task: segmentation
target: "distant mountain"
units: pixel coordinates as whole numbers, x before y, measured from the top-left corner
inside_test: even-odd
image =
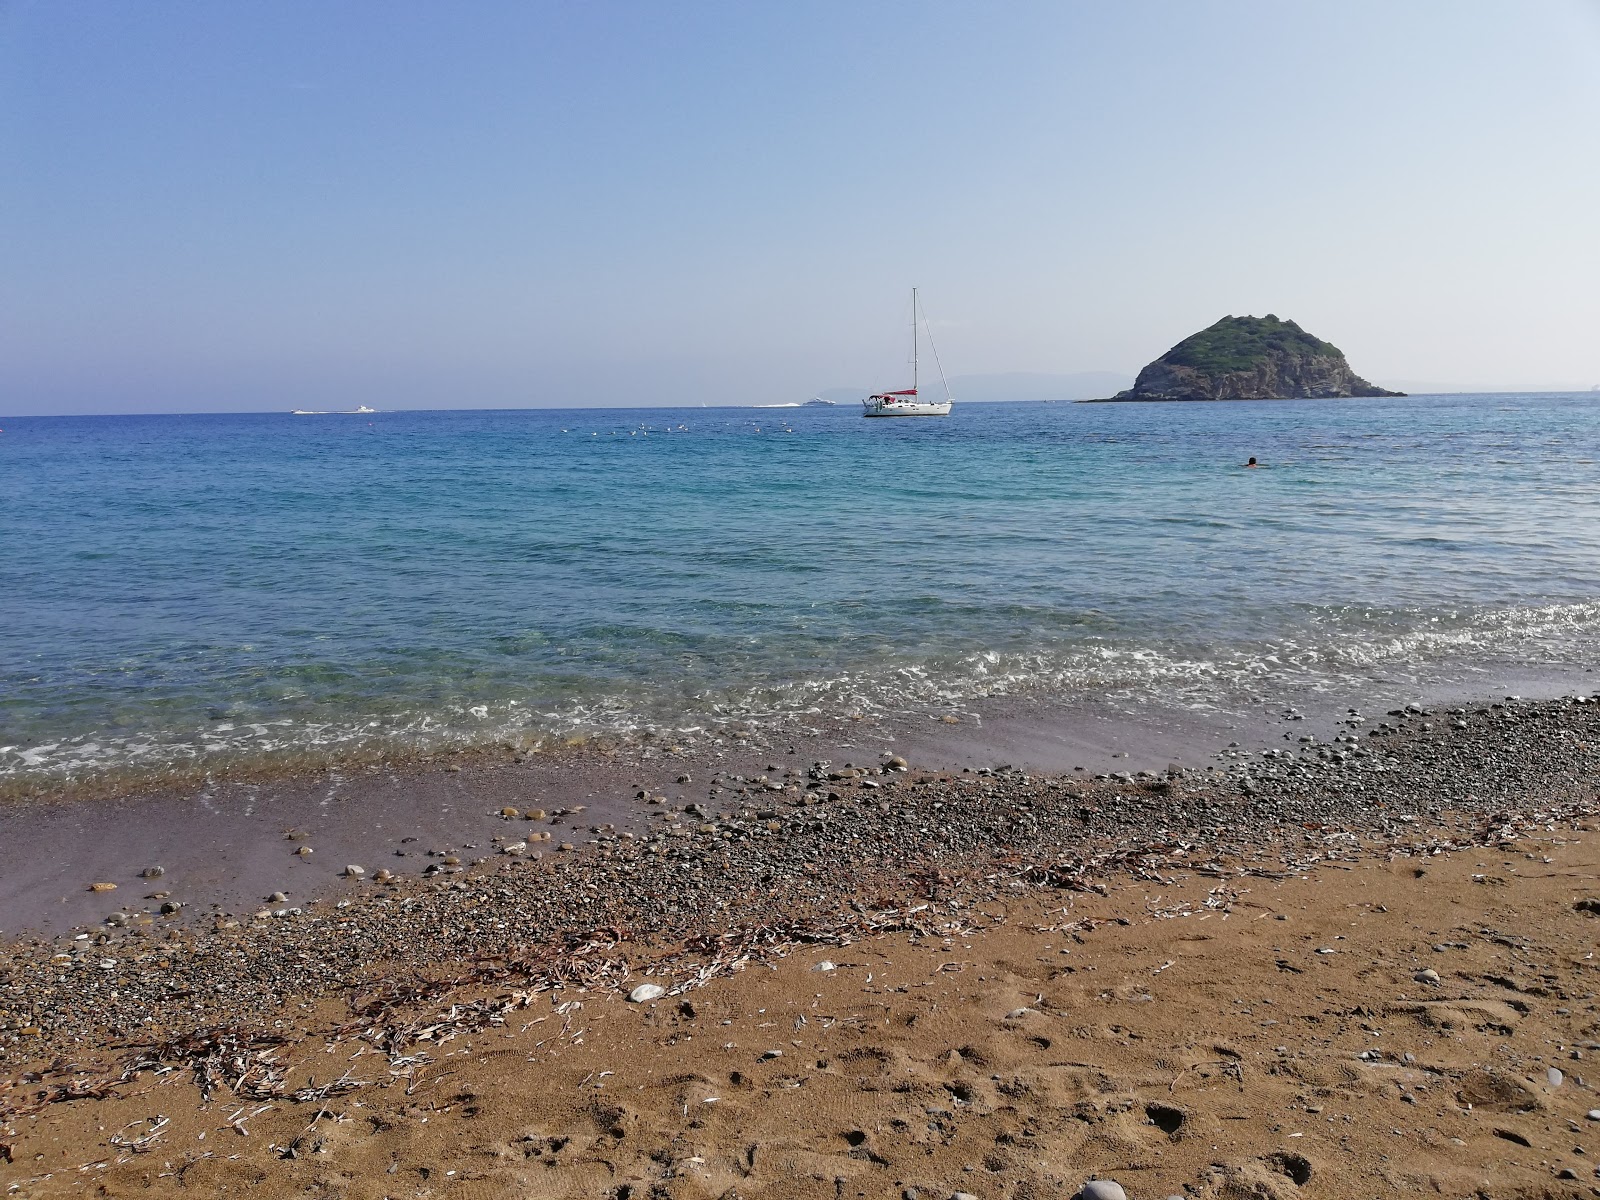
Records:
[[[948,380],[951,392],[958,402],[1050,401],[1070,401],[1105,395],[1132,382],[1126,372],[1092,371],[1066,374],[1020,372],[961,375]]]
[[[1354,374],[1341,349],[1301,329],[1297,324],[1269,314],[1264,318],[1228,316],[1177,344],[1142,370],[1132,388],[1110,398],[1117,401],[1182,401],[1305,398],[1374,397],[1401,395],[1376,386]]]

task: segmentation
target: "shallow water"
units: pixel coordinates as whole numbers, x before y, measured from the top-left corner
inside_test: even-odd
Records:
[[[0,780],[36,785],[101,773],[413,746],[816,722],[851,713],[944,712],[993,694],[1106,697],[1207,707],[1360,686],[1366,679],[1430,681],[1500,663],[1571,668],[1593,662],[1600,628],[1600,524],[1595,507],[1600,400],[1590,395],[1490,395],[1391,400],[1157,405],[959,405],[947,420],[863,421],[853,409],[689,409],[7,419],[0,448]]]

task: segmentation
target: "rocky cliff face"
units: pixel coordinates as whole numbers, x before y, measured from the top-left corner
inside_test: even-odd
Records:
[[[1270,314],[1266,318],[1228,317],[1183,341],[1140,371],[1133,388],[1111,399],[1169,401],[1396,396],[1402,394],[1381,389],[1354,374],[1340,349],[1303,331],[1294,321],[1283,321]]]

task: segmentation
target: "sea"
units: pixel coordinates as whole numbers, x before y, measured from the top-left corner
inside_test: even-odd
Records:
[[[1582,672],[1600,648],[1600,395],[1583,393],[1188,404],[958,403],[947,419],[862,420],[858,407],[603,409],[6,418],[0,429],[0,787],[30,795],[90,782],[503,744],[536,751],[586,742],[688,742],[872,716],[919,720],[980,711],[984,703],[1085,699],[1196,710],[1358,693],[1377,682],[1414,688],[1491,677],[1504,666]]]

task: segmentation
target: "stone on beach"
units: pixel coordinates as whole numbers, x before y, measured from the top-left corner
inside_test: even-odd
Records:
[[[352,878],[358,878],[363,877],[366,873],[365,868],[359,865],[354,864],[350,864],[345,866],[342,873],[345,877]]]
[[[90,884],[88,890],[96,893],[108,892],[115,889],[119,886],[112,882],[95,882]]]
[[[1125,1190],[1113,1180],[1094,1179],[1086,1182],[1079,1193],[1080,1200],[1128,1200]]]
[[[630,992],[628,997],[629,1001],[636,1003],[642,1003],[661,998],[665,993],[665,988],[659,985],[646,983],[638,986]]]

